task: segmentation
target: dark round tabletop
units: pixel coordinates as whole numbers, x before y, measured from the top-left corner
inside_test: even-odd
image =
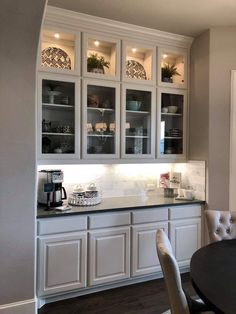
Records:
[[[216,313],[235,314],[236,312],[236,239],[231,240],[225,240],[213,243],[201,248],[193,254],[190,265],[190,273],[193,285],[201,298],[215,309]]]

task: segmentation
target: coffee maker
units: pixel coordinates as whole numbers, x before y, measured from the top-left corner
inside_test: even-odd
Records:
[[[62,206],[63,202],[67,197],[65,189],[62,185],[64,175],[62,170],[42,170],[38,172],[38,203],[41,204],[47,205],[47,209],[49,209],[55,207]]]

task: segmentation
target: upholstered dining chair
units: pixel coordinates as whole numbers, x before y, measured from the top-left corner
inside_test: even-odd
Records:
[[[158,229],[156,236],[156,242],[157,252],[166,284],[169,301],[171,310],[162,314],[188,314],[201,313],[205,312],[212,313],[208,307],[204,304],[202,300],[194,300],[183,291],[180,274],[179,268],[176,260],[173,253],[171,245],[168,238],[166,234],[162,229]]]
[[[225,211],[213,210],[206,210],[205,213],[210,241],[210,242],[214,242],[223,240],[232,239],[236,238],[236,212]]]

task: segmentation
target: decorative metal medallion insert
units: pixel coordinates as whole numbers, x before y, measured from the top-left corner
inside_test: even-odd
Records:
[[[126,76],[130,78],[141,79],[147,80],[146,72],[143,66],[138,62],[134,60],[130,60],[126,61]]]
[[[43,50],[41,54],[41,65],[44,67],[49,67],[65,69],[70,69],[71,71],[71,60],[67,53],[63,50],[61,48],[53,47],[48,47]]]

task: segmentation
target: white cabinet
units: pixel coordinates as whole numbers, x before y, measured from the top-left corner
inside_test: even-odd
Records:
[[[37,295],[42,300],[59,298],[58,295],[72,293],[81,294],[88,293],[92,290],[103,290],[106,285],[113,287],[135,281],[141,281],[161,274],[161,269],[156,250],[156,232],[160,227],[168,234],[176,257],[180,267],[184,270],[189,267],[191,256],[201,245],[201,205],[197,204],[168,207],[167,206],[119,211],[111,211],[86,215],[81,215],[41,219],[37,220],[38,237],[37,284]]]
[[[116,158],[120,157],[120,84],[116,82],[112,82],[101,80],[84,79],[83,84],[83,104],[82,108],[83,128],[82,134],[83,138],[83,145],[82,154],[84,159]]]
[[[155,85],[156,77],[156,47],[153,45],[146,45],[142,42],[132,41],[123,41],[122,62],[122,78],[124,82],[134,82],[140,84],[144,84]]]
[[[130,274],[130,227],[119,227],[121,228],[106,229],[102,229],[94,231],[89,231],[89,285],[91,286],[115,281],[127,278],[129,278]]]
[[[192,206],[185,206],[182,212],[180,207],[172,208],[170,210],[170,218],[172,218],[169,223],[169,235],[171,244],[176,258],[180,267],[189,266],[192,255],[197,250],[201,247],[201,206],[194,205]]]
[[[121,108],[121,154],[122,158],[155,158],[155,100],[155,90],[153,87],[134,85],[136,84],[123,84],[122,91],[122,102],[123,106]]]
[[[148,209],[133,211],[132,214],[132,249],[131,253],[132,261],[132,276],[136,276],[159,273],[161,269],[156,250],[156,235],[157,229],[162,228],[168,235],[168,209],[163,207]]]
[[[186,140],[187,124],[187,92],[179,89],[161,88],[158,91],[158,103],[160,104],[158,114],[158,125],[157,134],[158,142],[157,153],[158,157],[164,159],[169,158],[186,159],[186,146],[187,138]]]
[[[48,160],[65,158],[70,159],[75,158],[79,159],[80,149],[80,128],[79,124],[80,116],[80,94],[79,90],[80,86],[80,80],[71,76],[62,75],[42,72],[38,76],[38,145],[38,155],[39,159],[46,159]]]
[[[87,242],[87,236],[86,232],[81,232],[77,233],[73,233],[69,235],[65,234],[43,237],[39,237],[38,242],[38,295],[41,296],[64,292],[85,287],[86,285],[86,264]]]
[[[159,63],[158,72],[158,85],[162,86],[186,89],[188,85],[188,57],[187,50],[179,48],[171,47],[158,47],[158,65]]]
[[[53,20],[51,25],[49,16],[43,28],[39,48],[38,74],[43,76],[39,82],[38,93],[39,111],[38,116],[38,142],[39,162],[53,164],[61,162],[65,163],[92,162],[106,160],[120,162],[124,159],[134,162],[140,161],[144,162],[149,159],[172,162],[186,158],[187,128],[187,116],[188,58],[191,41],[181,36],[156,32],[135,26],[118,24],[111,21],[103,22],[88,16],[85,18],[79,15],[73,21],[65,14],[63,28]],[[170,95],[171,101],[170,107],[178,106],[178,112],[166,111],[163,101],[168,98],[163,95]],[[161,94],[156,101],[156,87]],[[47,78],[47,75],[57,75],[57,77]],[[46,101],[49,92],[52,97]],[[123,90],[120,98],[120,86]],[[81,92],[80,81],[83,87]],[[67,29],[66,24],[71,25]],[[82,104],[80,109],[80,99]]]
[[[156,250],[156,235],[157,229],[161,228],[168,234],[168,222],[163,222],[161,223],[153,223],[143,224],[132,226],[132,275],[133,276],[145,275],[161,271],[161,269]]]
[[[37,222],[38,237],[37,242],[38,259],[37,268],[37,284],[38,296],[45,296],[52,295],[82,288],[86,286],[87,252],[87,216],[83,215],[78,216],[60,217],[44,219],[39,219]]]
[[[88,77],[102,79],[114,80],[119,81],[120,79],[120,40],[110,37],[104,37],[104,35],[83,33],[83,70],[83,76]]]

